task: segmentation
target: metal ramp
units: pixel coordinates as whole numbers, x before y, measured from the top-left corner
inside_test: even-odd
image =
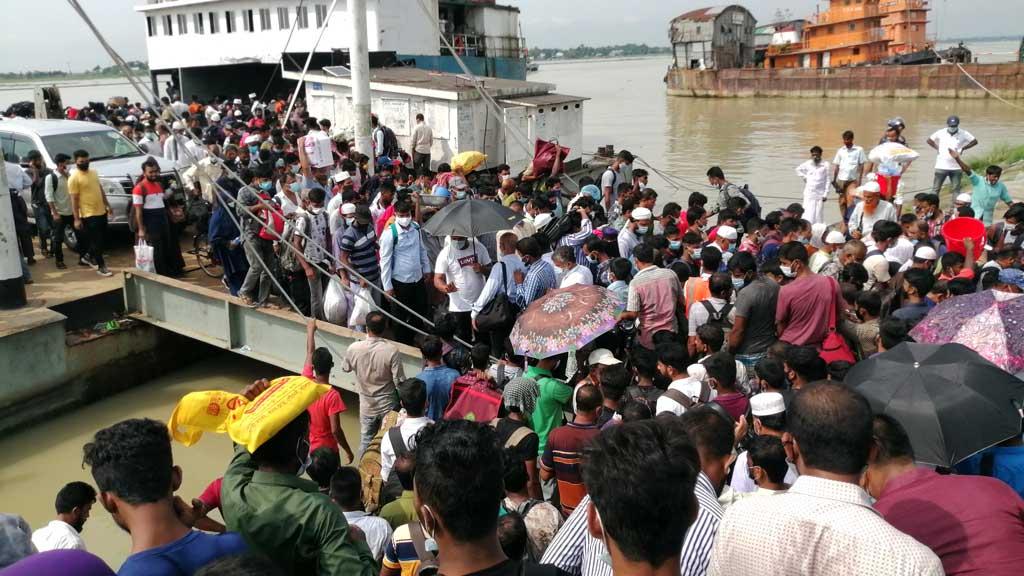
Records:
[[[249,308],[233,297],[223,292],[193,285],[167,277],[135,270],[124,271],[124,293],[126,313],[133,318],[205,343],[297,373],[301,372],[305,358],[306,325],[298,315],[289,311]],[[317,331],[335,354],[335,368],[330,376],[332,385],[356,392],[355,374],[340,371],[340,356],[354,342],[364,339],[366,335],[322,321]],[[418,349],[396,343],[402,355],[406,377],[413,377],[422,370],[422,360]]]

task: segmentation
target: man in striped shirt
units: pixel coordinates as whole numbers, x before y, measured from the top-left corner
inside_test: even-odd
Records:
[[[693,494],[697,502],[696,518],[682,539],[682,550],[679,559],[681,576],[702,576],[706,573],[714,541],[724,512],[716,497],[723,485],[734,442],[733,428],[725,418],[710,408],[697,408],[688,411],[681,417],[682,427],[692,443],[696,446],[701,468],[693,485]],[[590,535],[587,526],[591,497],[586,495],[580,502],[547,549],[541,562],[545,564],[552,564],[574,576],[612,576],[612,566],[602,561],[608,550],[601,540]]]
[[[374,228],[371,224],[371,215],[369,207],[365,205],[358,205],[355,210],[353,224],[347,227],[338,242],[339,261],[353,269],[370,282],[380,287],[380,269],[377,257],[378,244]],[[343,267],[338,270],[343,282],[348,285],[350,281],[355,281],[361,285],[367,283],[355,277],[350,278],[347,268]],[[379,304],[380,296],[379,291],[373,291],[374,300]]]
[[[517,270],[513,273],[515,281],[518,285],[515,291],[510,295],[512,300],[521,310],[525,310],[532,302],[540,298],[550,289],[557,288],[557,281],[554,269],[551,264],[541,258],[542,254],[541,247],[537,240],[531,237],[520,239],[516,246],[516,250],[527,269],[526,273]]]
[[[588,384],[580,387],[576,393],[576,416],[572,422],[552,430],[548,438],[540,464],[540,479],[547,481],[553,478],[557,481],[560,505],[563,515],[567,516],[571,514],[586,493],[580,469],[580,463],[585,445],[601,432],[597,422],[597,411],[601,407],[603,400],[600,390],[595,386]]]

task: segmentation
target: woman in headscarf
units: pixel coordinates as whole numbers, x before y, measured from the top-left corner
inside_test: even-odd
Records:
[[[494,420],[491,424],[495,429],[502,449],[513,451],[525,461],[528,477],[527,489],[531,498],[542,499],[542,495],[537,464],[537,458],[539,447],[539,436],[529,427],[529,419],[534,410],[540,391],[536,381],[530,378],[520,377],[509,380],[503,391],[503,412],[507,415]]]

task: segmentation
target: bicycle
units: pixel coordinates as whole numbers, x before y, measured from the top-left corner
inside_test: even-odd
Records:
[[[223,277],[223,267],[212,246],[205,232],[201,232],[193,237],[193,247],[188,253],[195,255],[200,269],[208,276],[212,278],[219,278]]]

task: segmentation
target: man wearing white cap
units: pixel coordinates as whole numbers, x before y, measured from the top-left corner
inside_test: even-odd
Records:
[[[166,139],[163,146],[163,157],[175,162],[178,167],[183,167],[189,165],[187,147],[188,139],[184,136],[185,126],[181,121],[174,121],[171,126],[172,132],[171,136]]]
[[[972,202],[972,196],[968,193],[961,193],[955,196],[952,206],[946,215],[947,220],[950,220],[959,217],[959,212],[961,208],[970,207]]]
[[[825,235],[821,247],[810,258],[809,263],[809,267],[814,274],[821,274],[824,267],[831,262],[835,262],[838,254],[839,250],[846,241],[845,237],[840,231],[832,230]]]
[[[648,237],[652,227],[653,214],[648,208],[638,207],[632,210],[629,220],[619,233],[617,239],[620,256],[624,258],[630,258],[633,248],[641,243]]]
[[[848,227],[849,233],[852,238],[860,240],[870,249],[874,246],[874,241],[871,237],[871,231],[875,223],[882,220],[897,221],[897,214],[895,208],[890,202],[881,199],[881,188],[877,182],[868,182],[856,189],[864,198],[854,208],[849,220]]]
[[[766,392],[755,395],[750,398],[750,407],[753,418],[753,433],[759,436],[773,436],[781,439],[786,429],[786,406],[784,396],[777,392]],[[748,454],[745,450],[737,456],[730,485],[733,491],[744,493],[757,491],[757,487],[750,475],[748,467]],[[792,484],[799,474],[791,463],[783,483]]]
[[[717,248],[722,254],[722,265],[724,268],[732,254],[729,250],[731,245],[735,244],[738,238],[738,233],[735,227],[725,225],[721,225],[716,228],[715,233],[715,239],[707,246]]]
[[[332,197],[327,206],[328,212],[330,216],[329,225],[332,236],[338,235],[342,234],[349,223],[346,217],[351,217],[355,211],[355,205],[347,207],[350,202],[346,203],[343,198],[344,194],[337,194]]]
[[[576,399],[576,394],[581,386],[589,384],[601,388],[601,374],[605,367],[609,366],[618,365],[622,363],[610,350],[603,348],[599,348],[590,353],[587,360],[588,376],[577,383],[574,388],[572,398],[573,412],[577,412]]]

